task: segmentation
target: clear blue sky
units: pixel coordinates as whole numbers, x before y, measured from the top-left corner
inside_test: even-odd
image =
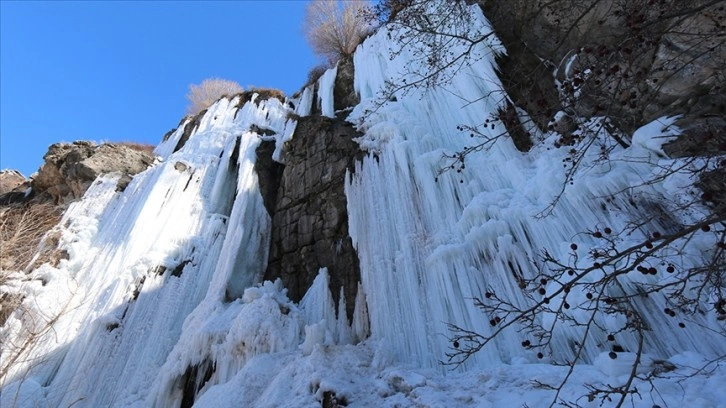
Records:
[[[183,1],[129,1],[119,2],[83,1],[33,2],[0,0],[0,169],[15,168],[27,176],[36,171],[48,146],[54,142],[81,140],[110,141],[135,141],[157,145],[166,131],[177,126],[185,111],[188,86],[211,76],[237,81],[244,87],[250,85],[279,88],[291,95],[306,82],[307,72],[319,62],[305,42],[301,30],[306,0],[278,0],[201,2]]]

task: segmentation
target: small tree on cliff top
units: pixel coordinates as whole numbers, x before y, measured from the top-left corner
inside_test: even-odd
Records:
[[[367,13],[369,6],[368,1],[354,0],[350,1],[330,0],[313,0],[307,5],[304,29],[304,34],[313,51],[317,54],[326,59],[329,64],[333,65],[339,58],[352,55],[358,45],[370,33],[369,13]]]
[[[220,98],[226,95],[234,95],[243,92],[243,88],[238,83],[234,81],[215,78],[210,78],[203,81],[198,85],[192,83],[189,87],[189,91],[186,97],[189,102],[187,110],[187,114],[192,116],[197,114],[210,106]]]

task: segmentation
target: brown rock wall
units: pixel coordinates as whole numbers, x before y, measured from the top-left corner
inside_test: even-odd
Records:
[[[119,188],[123,190],[130,180],[130,177],[144,170],[153,163],[154,158],[151,154],[128,147],[122,144],[114,144],[110,143],[98,145],[92,142],[79,141],[72,143],[60,143],[51,145],[44,158],[45,162],[32,180],[31,184],[36,193],[48,196],[56,203],[60,203],[79,199],[95,179],[101,174],[115,172],[120,172],[125,175],[119,183]]]

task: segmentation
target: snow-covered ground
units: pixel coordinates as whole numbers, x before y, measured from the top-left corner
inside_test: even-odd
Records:
[[[521,333],[507,331],[455,371],[439,363],[450,349],[448,322],[486,334],[492,332],[486,318],[471,299],[491,289],[518,302],[526,302],[511,276],[512,264],[531,274],[531,258],[546,248],[556,257],[568,258],[574,240],[583,256],[596,244],[592,237],[577,233],[605,225],[619,232],[630,220],[625,197],[603,206],[603,198],[650,177],[656,169],[648,161],[661,160],[654,136],[663,134],[672,120],[664,117],[635,133],[631,149],[614,149],[611,161],[583,168],[549,217],[535,218],[559,192],[566,152],[539,144],[530,153],[521,153],[505,138],[468,158],[465,171],[439,174],[443,155],[459,151],[472,141],[456,127],[480,125],[499,105],[499,98],[481,98],[500,86],[494,71],[492,51],[502,51],[495,43],[478,45],[479,60],[459,70],[450,82],[432,89],[415,89],[380,107],[376,104],[387,80],[397,80],[413,57],[404,50],[392,61],[387,50],[395,46],[383,29],[362,44],[355,55],[355,87],[362,100],[349,117],[365,134],[358,143],[371,153],[348,178],[346,188],[351,234],[361,261],[362,280],[352,323],[337,311],[329,292],[325,268],[300,304],[291,303],[279,282],[260,282],[268,257],[270,223],[254,173],[255,149],[263,138],[251,129],[275,130],[278,152],[296,128],[290,107],[276,100],[251,101],[238,108],[238,99],[222,99],[209,110],[182,149],[174,152],[184,126],[155,150],[161,159],[118,194],[115,175],[104,176],[64,215],[61,245],[71,256],[56,268],[46,265],[33,272],[29,281],[13,280],[2,290],[26,294],[23,306],[2,328],[2,368],[11,367],[2,380],[1,407],[174,407],[187,402],[184,389],[196,390],[195,407],[316,407],[333,392],[340,406],[539,407],[561,399],[585,406],[612,406],[618,401],[587,400],[593,390],[625,383],[634,354],[626,352],[611,360],[603,343],[608,330],[617,330],[623,322],[603,321],[606,330],[593,331],[584,355],[558,396],[553,390],[568,374],[568,367],[547,364],[571,353],[571,342],[581,335],[580,329],[564,327],[553,340],[553,355],[541,360],[521,346]],[[642,375],[647,376],[668,360],[676,369],[634,383],[639,393],[627,397],[627,407],[725,407],[726,369],[708,360],[726,354],[726,341],[712,329],[723,330],[724,322],[698,315],[686,331],[655,312],[647,317],[653,334],[647,339]],[[325,115],[333,116],[334,69],[321,77],[317,101],[309,87],[296,102],[298,115],[306,115],[315,102]],[[651,196],[679,194],[690,181],[677,176],[641,188]],[[679,261],[682,265],[697,262],[709,240],[689,243]],[[624,286],[656,281],[664,276],[623,277]],[[634,351],[635,339],[623,336],[621,347]],[[665,299],[654,299],[653,310],[663,310]],[[486,28],[487,21],[477,13],[476,22]],[[495,136],[501,129],[484,130]]]

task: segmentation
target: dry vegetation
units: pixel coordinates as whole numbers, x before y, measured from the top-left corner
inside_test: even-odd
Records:
[[[61,217],[61,212],[56,206],[49,204],[27,204],[29,205],[7,207],[0,210],[0,270],[23,270],[31,261],[44,235],[54,226],[58,223]]]
[[[371,31],[369,7],[369,2],[358,0],[345,1],[333,0],[314,0],[307,5],[304,30],[305,36],[313,51],[324,58],[332,66],[342,57],[351,56],[356,48]]]
[[[285,101],[286,97],[283,91],[279,89],[273,88],[269,88],[252,86],[248,86],[247,91],[251,93],[257,93],[260,99],[268,100],[267,99],[275,98],[283,102]]]
[[[206,109],[223,96],[231,96],[243,92],[243,88],[238,83],[234,81],[217,78],[210,78],[203,81],[199,85],[191,84],[187,96],[189,103],[187,110],[187,115],[194,116]]]
[[[155,146],[150,144],[145,144],[129,141],[123,141],[121,142],[113,142],[115,144],[127,147],[133,150],[148,154],[153,155],[153,151],[155,148]]]
[[[0,291],[0,327],[2,327],[12,312],[19,307],[22,301],[22,296],[16,293],[9,293],[5,291]],[[11,271],[0,270],[0,287],[6,285],[11,280]]]
[[[18,294],[12,294],[15,304],[13,309],[6,312],[5,307],[0,312],[3,325],[10,314],[14,312],[15,318],[22,323],[21,327],[16,327],[11,336],[2,338],[2,359],[0,359],[0,386],[3,386],[14,379],[24,381],[24,377],[27,373],[22,374],[22,378],[18,378],[16,370],[29,362],[37,361],[39,357],[33,355],[33,347],[45,337],[54,335],[54,327],[58,320],[68,312],[71,302],[69,301],[64,304],[56,311],[49,313],[36,309],[27,307],[22,303],[23,297]],[[9,395],[10,399],[16,399],[17,395]],[[15,401],[9,406],[17,406]]]
[[[20,206],[10,206],[0,209],[0,288],[8,284],[14,271],[21,271],[27,267],[33,259],[41,242],[46,235],[59,221],[61,217],[61,212],[56,206],[49,204],[28,204]],[[23,296],[18,293],[9,292],[4,289],[0,289],[0,326],[4,325],[9,316],[22,304]],[[4,375],[9,366],[4,361],[0,371],[0,378]],[[2,347],[4,353],[10,353],[13,345],[6,344]],[[57,252],[54,246],[53,253]]]

